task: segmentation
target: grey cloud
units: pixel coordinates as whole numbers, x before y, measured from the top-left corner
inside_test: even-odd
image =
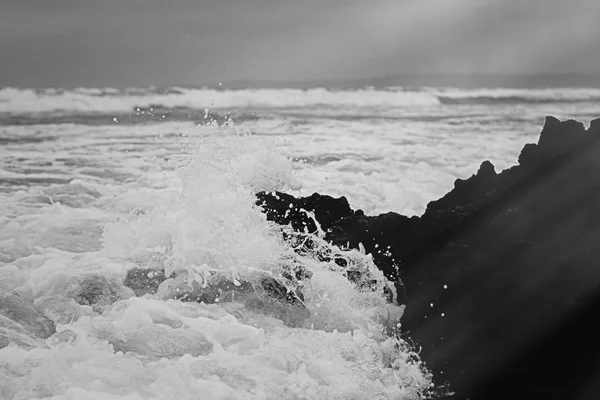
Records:
[[[374,0],[370,1],[340,0],[222,0],[204,1],[182,0],[165,1],[143,0],[5,0],[0,5],[0,85],[31,86],[124,86],[158,84],[200,84],[207,81],[245,79],[283,79],[292,80],[366,77],[421,72],[600,72],[600,27],[593,18],[600,10],[600,3],[592,0],[532,0],[528,1],[470,0]]]

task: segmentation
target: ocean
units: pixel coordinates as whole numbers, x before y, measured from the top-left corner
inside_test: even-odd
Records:
[[[25,317],[0,311],[0,399],[423,399],[438,385],[418,356],[418,345],[385,334],[391,322],[401,328],[402,306],[388,303],[382,289],[387,283],[364,251],[332,247],[316,235],[313,239],[323,251],[332,252],[375,279],[375,291],[348,282],[338,264],[321,261],[316,253],[294,253],[294,244],[256,208],[254,194],[259,191],[282,191],[298,196],[317,193],[347,197],[351,207],[372,215],[393,211],[409,216],[422,214],[427,204],[452,189],[455,180],[473,175],[483,160],[490,160],[499,172],[516,164],[522,146],[537,139],[546,115],[588,122],[599,115],[600,88],[474,88],[386,86],[345,89],[239,89],[175,87],[148,88],[0,89],[0,295],[15,294],[54,323],[56,334],[39,335]],[[301,309],[284,301],[268,300],[259,282],[272,278],[292,292],[301,292]],[[166,279],[145,294],[126,285],[131,270],[142,270],[149,280],[161,274]],[[252,290],[217,290],[215,300],[206,302],[180,301],[195,288],[223,288],[223,281]],[[309,271],[310,279],[299,281],[285,277],[291,267]]]

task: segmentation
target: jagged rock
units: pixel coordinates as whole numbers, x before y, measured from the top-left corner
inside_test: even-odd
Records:
[[[0,292],[0,317],[4,317],[0,320],[0,329],[7,330],[1,335],[5,337],[21,338],[20,343],[22,341],[31,344],[35,341],[34,337],[45,339],[55,333],[55,327],[52,321],[47,318],[29,303],[19,296],[12,293]],[[0,348],[6,345],[6,339],[0,342]]]
[[[321,229],[326,230],[335,225],[342,219],[355,215],[345,197],[335,198],[328,196],[323,196],[316,193],[309,197],[297,199],[290,195],[279,192],[262,192],[257,194],[257,205],[269,205],[264,209],[269,219],[283,225],[291,224],[294,229],[302,232],[306,231],[311,232],[315,232],[317,227],[313,219],[307,213],[307,211],[315,214],[317,220],[321,226]]]
[[[592,136],[595,135],[599,135],[600,133],[600,117],[599,119],[595,119],[590,122],[590,128],[589,126],[588,131]]]
[[[356,248],[361,242],[388,279],[404,282],[399,302],[407,304],[402,323],[410,338],[422,347],[421,356],[434,372],[437,383],[446,380],[457,393],[456,399],[554,398],[597,399],[600,369],[583,360],[583,353],[589,359],[600,359],[600,349],[595,345],[600,329],[594,321],[600,313],[600,194],[600,120],[594,120],[587,131],[581,123],[548,117],[537,144],[526,144],[519,158],[519,164],[496,175],[492,163],[484,162],[477,173],[468,179],[456,181],[454,189],[438,200],[430,202],[423,216],[410,218],[394,213],[371,216],[350,210],[346,200],[313,194],[308,201],[280,193],[260,193],[257,197],[269,220],[290,225],[299,231],[316,229],[299,209],[315,213],[330,242]]]

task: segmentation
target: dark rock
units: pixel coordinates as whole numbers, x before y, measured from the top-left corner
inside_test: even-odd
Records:
[[[411,339],[422,347],[421,356],[432,370],[438,383],[448,380],[458,399],[523,399],[527,398],[576,399],[594,399],[599,398],[600,367],[586,360],[600,360],[600,347],[595,345],[600,333],[600,325],[594,322],[600,312],[600,193],[600,121],[594,120],[587,131],[579,122],[548,117],[538,144],[526,144],[519,158],[519,165],[496,174],[491,163],[485,161],[470,179],[456,181],[454,189],[438,200],[430,202],[423,216],[410,218],[393,213],[371,216],[350,210],[346,200],[313,194],[308,201],[280,193],[260,193],[258,199],[269,220],[290,225],[296,230],[314,232],[317,228],[298,209],[314,212],[331,243],[357,248],[360,242],[389,279],[401,282],[399,301],[408,304],[401,323]]]
[[[535,165],[537,158],[537,144],[529,143],[524,146],[518,159],[518,161],[521,166],[528,167]]]
[[[186,272],[175,274],[173,278],[167,279],[163,270],[132,268],[127,274],[124,285],[134,290],[136,296],[140,296],[157,293],[159,286],[164,282],[162,294],[170,298],[174,298],[179,300],[209,304],[236,301],[255,311],[281,319],[287,326],[300,326],[311,315],[303,303],[303,294],[298,290],[291,292],[284,285],[274,278],[264,278],[258,287],[247,281],[241,281],[237,286],[230,280],[223,277],[213,277],[207,285],[203,286],[194,281],[189,286]],[[311,278],[311,272],[299,267],[292,270],[283,270],[283,279],[292,282],[302,281]]]
[[[45,342],[28,331],[20,324],[0,314],[0,349],[4,348],[11,344],[19,346],[19,347],[29,349],[37,347],[43,347]]]
[[[318,230],[313,218],[308,215],[307,211],[313,213],[320,225],[322,230],[326,231],[342,219],[350,217],[354,215],[345,197],[335,198],[328,196],[323,196],[316,193],[308,197],[297,199],[290,195],[278,192],[260,192],[257,196],[259,206],[268,205],[264,209],[269,219],[283,225],[291,224],[294,229],[302,232],[306,231],[311,232]]]
[[[55,327],[52,321],[47,318],[41,313],[31,304],[18,295],[4,292],[0,292],[0,315],[15,323],[19,324],[25,331],[20,330],[16,333],[23,334],[28,334],[42,339],[46,339],[55,333]],[[13,330],[16,325],[10,323],[10,325],[4,328]],[[10,321],[4,321],[8,324]]]
[[[598,119],[593,120],[590,122],[590,126],[588,129],[588,133],[589,131],[590,135],[600,135],[600,118]]]
[[[115,279],[110,279],[104,276],[94,275],[84,278],[75,291],[70,296],[79,304],[92,306],[95,311],[101,312],[103,307],[110,305],[119,300],[125,299],[133,296],[134,293],[128,288],[124,287]]]
[[[301,326],[310,317],[310,313],[303,304],[301,292],[297,291],[291,292],[282,284],[274,278],[264,278],[256,285],[246,281],[242,281],[237,285],[223,277],[213,276],[206,285],[201,285],[197,282],[188,283],[186,272],[182,272],[176,276],[163,282],[159,291],[168,298],[174,298],[179,300],[209,304],[235,302],[241,303],[247,308],[255,312],[275,317],[283,321],[286,325],[296,327]]]
[[[538,144],[543,155],[547,158],[553,158],[572,150],[585,139],[587,133],[583,123],[572,120],[561,122],[553,117],[547,117],[545,125],[541,133]]]
[[[155,294],[159,286],[166,278],[163,270],[153,269],[147,269],[136,267],[129,270],[123,283],[127,287],[131,288],[134,292],[136,296],[140,297],[146,294]]]
[[[489,178],[494,177],[497,175],[495,171],[495,167],[493,165],[490,161],[484,161],[481,165],[476,175],[482,179],[486,179]]]

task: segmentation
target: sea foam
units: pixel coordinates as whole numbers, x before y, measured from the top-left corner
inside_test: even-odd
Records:
[[[32,197],[34,187],[11,195],[20,202],[11,206],[11,216],[2,218],[0,287],[28,301],[56,326],[56,333],[46,339],[16,341],[0,350],[0,393],[2,398],[98,399],[233,398],[258,399],[417,399],[431,389],[431,377],[412,348],[400,338],[387,336],[384,325],[397,322],[404,308],[387,303],[383,290],[365,290],[348,281],[336,263],[322,262],[312,253],[297,253],[254,204],[255,191],[298,188],[289,156],[269,138],[241,133],[233,127],[200,126],[188,137],[186,149],[169,157],[159,157],[160,169],[129,161],[128,178],[121,179],[107,172],[92,180],[78,180],[51,186],[52,201],[39,203],[40,198],[33,198],[34,208],[23,206],[22,200]],[[278,316],[235,299],[208,304],[181,301],[172,292],[161,290],[137,298],[124,283],[128,269],[162,270],[167,281],[183,275],[183,284],[209,285],[217,275],[233,282],[258,282],[266,276],[285,282],[284,268],[301,265],[312,276],[296,288],[303,292],[302,304],[310,313],[302,323],[289,327]],[[373,277],[381,288],[385,281],[367,253],[332,247],[314,236],[321,249],[338,253]],[[4,328],[17,333],[20,328],[10,326]]]

